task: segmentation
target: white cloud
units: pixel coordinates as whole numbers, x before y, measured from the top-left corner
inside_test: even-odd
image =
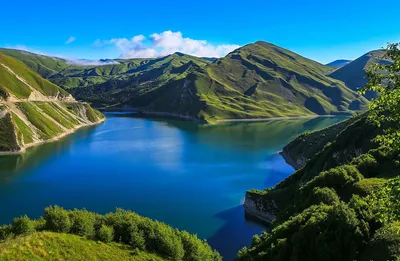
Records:
[[[77,39],[75,37],[71,36],[70,36],[65,43],[65,44],[69,44],[75,41]]]
[[[102,41],[97,39],[94,44],[95,46],[99,47],[107,45],[114,45],[120,52],[122,58],[152,58],[165,56],[177,52],[179,52],[200,57],[221,57],[234,50],[240,47],[239,45],[231,44],[214,45],[209,43],[205,40],[197,40],[183,37],[181,32],[165,31],[161,33],[153,33],[148,39],[143,35],[139,35],[135,36],[130,39],[124,38],[116,38],[109,40]]]

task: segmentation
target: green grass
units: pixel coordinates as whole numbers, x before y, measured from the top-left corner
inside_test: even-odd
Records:
[[[20,261],[37,261],[44,260],[48,261],[53,260],[78,260],[93,261],[102,260],[125,261],[162,261],[163,259],[155,255],[139,251],[134,253],[129,246],[116,243],[110,243],[106,244],[98,241],[89,240],[83,237],[73,235],[48,232],[41,232],[19,237],[14,239],[10,239],[0,243],[0,260],[9,261],[17,260]]]
[[[12,113],[12,119],[14,123],[17,128],[17,131],[22,138],[24,143],[25,144],[29,144],[33,142],[33,133],[30,127],[25,124],[15,113]]]
[[[56,103],[44,102],[35,102],[34,104],[40,108],[44,113],[50,116],[63,126],[69,129],[71,129],[80,124],[76,119],[69,115],[59,107]]]
[[[56,125],[42,113],[38,111],[38,107],[33,104],[34,103],[26,102],[22,102],[17,104],[18,106],[24,113],[30,122],[37,128],[41,131],[40,134],[41,138],[45,140],[50,139],[56,136],[61,133],[62,133],[62,129]]]
[[[11,151],[18,150],[19,146],[17,142],[17,137],[15,137],[14,127],[12,123],[11,117],[9,113],[7,113],[4,117],[0,118],[0,151]],[[2,108],[0,106],[0,113]]]
[[[27,66],[22,62],[6,55],[0,52],[0,62],[6,65],[18,75],[28,82],[31,86],[46,96],[54,96],[58,95],[62,97],[66,97],[70,95],[65,91],[59,87],[45,79],[33,71]],[[0,75],[2,78],[6,77],[7,82],[2,83],[4,87],[8,89],[9,91],[17,93],[21,97],[25,98],[28,97],[27,92],[28,87],[12,75],[7,76],[3,71],[7,69],[2,68],[3,73]],[[13,83],[12,87],[8,87],[9,82]]]
[[[9,72],[7,69],[2,66],[0,66],[0,80],[1,78],[0,86],[2,93],[4,92],[3,98],[5,95],[6,97],[6,93],[10,93],[14,95],[19,98],[28,98],[31,93],[31,92],[30,88],[17,79],[17,77]]]

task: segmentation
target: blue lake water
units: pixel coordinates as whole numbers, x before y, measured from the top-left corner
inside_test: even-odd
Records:
[[[41,216],[45,207],[51,205],[59,205],[66,208],[83,208],[101,213],[113,211],[118,207],[132,210],[142,215],[165,222],[175,227],[189,231],[208,241],[215,248],[228,260],[232,260],[240,248],[249,244],[253,235],[262,231],[264,227],[245,219],[242,204],[246,190],[253,188],[261,189],[274,185],[292,173],[293,169],[287,165],[278,153],[285,144],[303,132],[322,128],[345,119],[336,117],[307,119],[285,120],[262,122],[248,122],[226,123],[208,126],[192,122],[136,118],[128,114],[108,113],[106,122],[96,127],[87,127],[59,141],[28,149],[24,155],[0,156],[0,223],[10,223],[14,217],[26,214],[32,218]]]

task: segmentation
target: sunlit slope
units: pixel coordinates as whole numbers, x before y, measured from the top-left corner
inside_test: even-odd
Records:
[[[235,118],[253,118],[337,114],[346,114],[364,109],[368,101],[357,93],[349,89],[342,82],[324,75],[331,69],[321,64],[274,45],[263,42],[257,42],[238,49],[223,58],[219,59],[184,79],[171,85],[170,92],[154,100],[147,108],[161,112],[164,105],[168,104],[168,111],[180,114],[184,114],[208,120],[213,120]]]
[[[59,137],[71,132],[75,129],[83,126],[97,123],[104,120],[104,116],[99,112],[91,108],[88,104],[78,102],[68,93],[54,84],[43,78],[27,67],[24,63],[0,53],[0,152],[15,152],[24,150],[26,147]]]
[[[88,261],[103,260],[136,261],[160,261],[166,260],[156,255],[138,251],[133,254],[133,250],[129,246],[116,243],[105,243],[98,241],[89,240],[83,237],[75,235],[50,232],[40,232],[29,235],[19,237],[0,244],[0,259],[5,261],[10,260],[28,261],[35,260],[82,260]]]
[[[368,101],[355,92],[347,88],[343,82],[325,75],[333,69],[287,50],[265,42],[257,42],[238,49],[224,57],[213,61],[178,53],[155,59],[120,59],[110,60],[111,64],[96,66],[82,66],[74,65],[64,68],[65,64],[56,58],[51,62],[40,57],[36,59],[40,64],[54,71],[51,75],[44,75],[51,81],[72,93],[78,99],[91,102],[98,107],[117,108],[127,107],[149,112],[155,112],[167,115],[213,121],[236,118],[259,118],[337,114],[350,114],[364,109]],[[31,55],[21,52],[13,55],[28,65],[34,60]]]

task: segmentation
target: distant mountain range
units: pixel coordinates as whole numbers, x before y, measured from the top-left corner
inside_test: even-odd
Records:
[[[326,65],[326,66],[333,67],[341,67],[345,65],[346,65],[351,62],[351,60],[339,59],[340,60],[336,60],[327,64]]]
[[[368,101],[357,93],[337,72],[352,64],[352,62],[333,72],[331,66],[326,66],[274,45],[260,41],[242,47],[219,59],[194,57],[186,54],[178,53],[155,59],[109,59],[102,61],[109,64],[99,66],[74,64],[64,59],[55,58],[9,49],[0,49],[1,52],[19,59],[42,76],[71,93],[78,99],[90,102],[95,106],[101,108],[133,108],[148,113],[157,113],[212,122],[225,119],[288,117],[333,114],[348,114],[365,109]]]

